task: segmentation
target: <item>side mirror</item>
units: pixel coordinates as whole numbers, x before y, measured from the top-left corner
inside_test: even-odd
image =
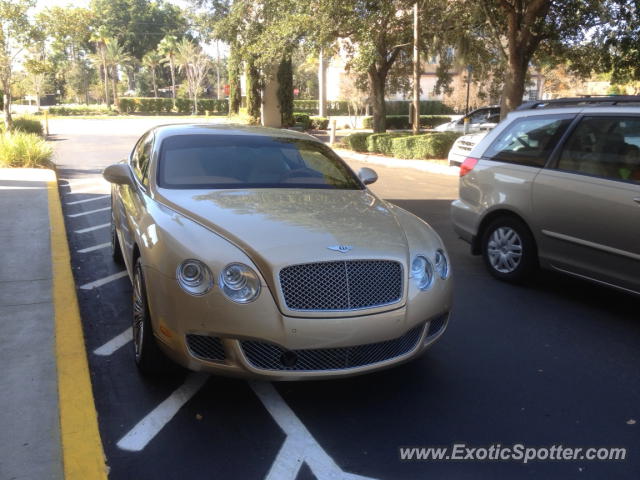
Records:
[[[131,171],[128,165],[124,163],[119,163],[111,165],[104,169],[102,174],[104,179],[111,183],[122,185],[133,185],[133,181]]]
[[[372,169],[366,167],[362,167],[358,172],[358,176],[361,181],[366,185],[373,184],[378,180],[378,176],[376,172]]]

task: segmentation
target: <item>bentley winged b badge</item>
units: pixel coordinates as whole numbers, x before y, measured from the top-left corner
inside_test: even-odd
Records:
[[[345,253],[351,250],[353,247],[349,245],[336,245],[334,246],[328,246],[327,248],[331,250],[343,253]]]

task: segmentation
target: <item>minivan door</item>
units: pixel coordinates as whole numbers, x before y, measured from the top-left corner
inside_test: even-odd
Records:
[[[539,230],[539,252],[542,259],[548,261],[553,268],[627,289],[640,293],[640,117],[627,117],[595,115],[583,117],[552,161],[552,167],[541,170],[534,181],[532,202],[535,222]]]

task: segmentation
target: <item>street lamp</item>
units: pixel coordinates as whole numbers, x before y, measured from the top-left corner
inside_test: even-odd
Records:
[[[470,94],[471,74],[473,69],[471,65],[467,65],[466,69],[467,71],[467,87],[466,98],[465,114],[466,116],[469,112],[469,102]]]

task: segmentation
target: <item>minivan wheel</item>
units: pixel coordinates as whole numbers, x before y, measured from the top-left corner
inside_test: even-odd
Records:
[[[513,282],[522,282],[535,270],[537,263],[537,255],[535,242],[529,230],[523,222],[515,218],[509,217],[501,217],[491,222],[485,230],[482,239],[482,251],[485,263],[491,274],[498,279]]]
[[[124,264],[123,254],[120,246],[115,224],[115,220],[112,212],[111,217],[111,224],[110,228],[111,232],[111,251],[114,262],[120,265]]]
[[[167,364],[167,360],[157,344],[153,332],[147,298],[146,288],[142,266],[140,257],[135,262],[133,281],[133,314],[132,331],[135,361],[140,371],[144,374],[156,374],[165,370]]]

